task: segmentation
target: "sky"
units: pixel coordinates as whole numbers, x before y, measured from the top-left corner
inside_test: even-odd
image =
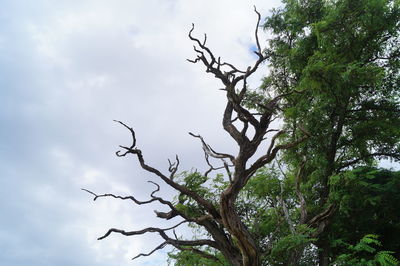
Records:
[[[0,12],[0,219],[0,266],[41,266],[118,265],[166,265],[167,249],[131,262],[132,257],[142,252],[147,252],[163,241],[156,235],[125,237],[115,234],[102,241],[95,240],[112,227],[128,230],[137,230],[149,226],[167,226],[171,224],[156,218],[152,209],[165,210],[161,205],[137,206],[130,202],[107,199],[92,200],[91,196],[80,189],[85,188],[100,193],[113,193],[121,195],[131,195],[146,201],[154,187],[146,181],[158,179],[142,170],[133,157],[119,158],[114,155],[119,145],[130,145],[130,133],[112,120],[118,119],[135,128],[138,146],[142,149],[147,162],[167,173],[168,161],[178,154],[181,160],[181,170],[206,167],[199,142],[188,135],[189,131],[200,134],[217,150],[230,152],[234,144],[220,126],[225,102],[220,83],[207,73],[202,65],[189,63],[185,60],[195,56],[187,35],[193,22],[195,26],[194,35],[201,37],[207,32],[209,45],[216,55],[244,69],[254,61],[254,29],[256,21],[253,5],[266,17],[269,10],[280,5],[279,1],[181,0],[57,0],[3,0]],[[250,84],[255,86],[268,69],[264,66]],[[164,186],[160,194],[172,200],[173,191]],[[261,33],[260,42],[264,44],[267,36]]]

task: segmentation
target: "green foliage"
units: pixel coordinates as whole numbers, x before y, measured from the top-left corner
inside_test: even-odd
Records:
[[[286,158],[292,161],[293,165],[299,165],[298,155],[307,155],[309,176],[313,176],[314,184],[358,157],[357,163],[371,163],[371,152],[385,156],[399,154],[400,125],[399,88],[399,41],[398,34],[400,11],[397,1],[375,0],[351,0],[329,1],[311,0],[305,1],[285,0],[285,7],[274,12],[273,16],[267,19],[265,27],[273,33],[274,37],[270,42],[271,61],[270,59],[271,74],[263,80],[265,90],[273,88],[279,93],[289,93],[295,90],[303,93],[293,93],[285,99],[283,115],[286,128],[295,132],[290,138],[295,138],[302,134],[298,127],[299,123],[313,135],[309,140],[286,154]]]
[[[214,178],[204,176],[199,172],[196,171],[192,172],[182,172],[177,178],[176,176],[176,181],[184,185],[190,189],[197,192],[200,196],[214,203],[217,208],[218,206],[219,195],[227,185],[227,182],[221,174],[217,174]],[[196,201],[185,195],[181,194],[175,198],[175,206],[177,210],[181,211],[187,215],[191,217],[197,217],[205,214],[204,210],[200,208]]]
[[[274,88],[278,94],[289,93],[282,105],[284,127],[294,133],[287,136],[289,141],[303,136],[300,126],[311,134],[310,138],[293,149],[286,151],[283,157],[289,171],[286,176],[295,175],[302,161],[306,161],[303,171],[301,189],[306,200],[309,215],[316,215],[326,208],[326,202],[339,205],[339,211],[329,229],[330,233],[321,236],[319,240],[332,241],[345,235],[345,239],[354,243],[373,228],[372,232],[383,235],[384,246],[394,250],[400,250],[395,239],[400,236],[398,229],[397,201],[387,201],[392,196],[396,198],[394,180],[394,176],[388,172],[385,181],[393,186],[380,186],[369,179],[355,172],[348,171],[343,174],[344,170],[362,165],[374,165],[374,158],[393,157],[399,161],[400,155],[399,56],[399,26],[400,10],[398,1],[374,0],[346,0],[330,1],[308,0],[304,1],[286,0],[284,8],[275,11],[271,17],[267,19],[265,26],[274,36],[270,43],[270,75],[264,79],[264,86],[259,93]],[[347,178],[348,185],[343,193],[338,193],[340,186],[334,185],[345,174]],[[332,251],[331,257],[340,254],[341,250],[337,248]],[[371,172],[368,177],[377,175]]]
[[[331,183],[332,189],[331,196],[331,200],[337,203],[338,209],[332,221],[330,238],[334,238],[350,243],[355,243],[364,235],[373,233],[380,236],[384,249],[398,251],[400,250],[400,243],[398,240],[400,236],[400,218],[398,210],[400,209],[400,172],[392,171],[370,167],[361,167],[351,171],[344,172],[331,178]],[[332,251],[336,254],[340,254],[343,250],[336,246]],[[399,252],[396,256],[400,256]]]
[[[268,244],[267,240],[272,233],[284,235],[286,234],[288,230],[287,226],[279,226],[284,222],[282,216],[282,210],[279,202],[279,198],[282,194],[286,196],[290,194],[291,190],[285,190],[284,186],[281,186],[280,173],[274,168],[262,168],[257,171],[241,192],[236,202],[236,209],[245,224],[253,235],[261,250],[266,250]],[[264,261],[269,261],[271,258],[263,258]]]
[[[284,128],[290,132],[282,142],[298,139],[304,134],[301,128],[305,129],[311,134],[310,138],[293,149],[286,150],[282,157],[288,168],[287,176],[294,175],[298,172],[300,165],[305,161],[301,178],[301,189],[307,203],[307,211],[311,217],[320,213],[330,204],[338,205],[339,212],[325,234],[321,235],[317,244],[326,243],[342,238],[354,243],[364,235],[372,232],[367,230],[369,225],[373,227],[373,232],[381,235],[385,248],[400,250],[395,239],[399,237],[397,201],[387,200],[392,196],[397,197],[392,192],[397,186],[382,186],[373,183],[379,178],[367,179],[356,172],[346,171],[361,166],[372,166],[376,164],[374,159],[389,158],[400,161],[400,77],[399,73],[400,59],[400,14],[399,1],[381,0],[339,0],[333,1],[311,0],[285,0],[283,8],[274,11],[272,16],[266,20],[265,27],[273,35],[268,52],[271,56],[270,63],[270,73],[264,80],[264,86],[260,90],[260,95],[273,88],[277,94],[287,94],[282,105]],[[334,183],[342,185],[344,176],[350,184],[339,194],[340,186]],[[329,251],[329,256],[334,257],[341,253],[340,247]],[[391,173],[385,182],[391,183],[394,177]],[[371,172],[369,176],[377,176]]]
[[[297,229],[296,233],[291,233],[284,236],[279,239],[275,242],[268,260],[273,265],[287,265],[288,257],[291,253],[296,252],[299,247],[304,247],[316,240],[309,237],[313,230],[304,225],[300,225]]]
[[[220,253],[214,251],[210,249],[205,249],[204,251],[217,257],[218,261],[217,261],[210,259],[205,258],[195,253],[187,251],[172,252],[168,253],[169,257],[169,265],[182,266],[229,266],[229,264]]]
[[[336,241],[336,245],[342,245],[346,247],[348,253],[345,253],[338,256],[336,260],[332,265],[344,265],[367,266],[391,266],[400,265],[400,261],[391,255],[395,252],[385,251],[381,251],[377,252],[376,247],[382,246],[377,235],[370,234],[365,236],[355,245],[351,245],[346,243],[342,241]]]

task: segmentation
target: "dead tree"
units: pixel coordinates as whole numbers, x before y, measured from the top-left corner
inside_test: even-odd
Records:
[[[278,143],[278,138],[287,132],[280,130],[271,129],[271,123],[280,111],[279,106],[280,100],[286,95],[276,95],[260,104],[256,111],[246,106],[244,101],[249,92],[247,81],[250,76],[254,74],[262,63],[268,59],[268,55],[264,53],[259,42],[258,31],[261,18],[260,14],[254,9],[257,15],[257,22],[255,30],[255,37],[257,50],[253,52],[258,56],[256,62],[245,70],[241,70],[232,64],[221,61],[221,57],[216,57],[206,44],[207,36],[202,40],[193,36],[194,24],[187,36],[194,42],[195,59],[187,61],[194,63],[200,63],[204,65],[207,73],[211,73],[222,82],[227,101],[222,120],[223,128],[233,139],[238,147],[238,153],[234,155],[215,151],[200,135],[190,134],[201,141],[207,163],[211,168],[202,175],[207,176],[211,171],[224,170],[229,180],[229,184],[219,196],[219,202],[215,203],[208,200],[195,191],[175,180],[179,165],[179,158],[174,162],[169,161],[170,165],[167,174],[147,164],[141,150],[137,147],[135,132],[132,128],[120,121],[116,121],[130,131],[133,143],[129,146],[120,146],[122,150],[115,154],[120,157],[131,155],[135,156],[143,169],[155,175],[168,185],[195,202],[202,211],[201,215],[193,216],[188,215],[178,209],[174,203],[156,195],[160,188],[157,183],[152,182],[156,187],[147,201],[140,201],[132,196],[123,197],[111,194],[98,195],[88,190],[84,190],[94,195],[94,200],[103,197],[112,197],[124,200],[130,200],[140,205],[158,202],[169,207],[169,212],[156,212],[157,217],[164,219],[179,217],[183,220],[172,227],[166,228],[149,227],[139,231],[128,231],[112,228],[98,240],[108,237],[111,233],[118,233],[126,236],[139,235],[150,233],[158,233],[164,241],[148,253],[139,254],[135,258],[142,256],[148,256],[168,245],[172,246],[179,250],[187,250],[198,254],[206,258],[218,261],[217,257],[204,251],[201,247],[206,246],[219,251],[231,265],[260,266],[261,252],[253,237],[242,221],[235,208],[235,202],[240,192],[256,171],[273,161],[279,151],[293,147],[308,138],[308,132],[303,131],[304,135],[289,143]],[[182,240],[170,235],[172,230],[185,223],[194,223],[207,231],[210,238],[191,240]],[[211,164],[209,158],[221,160],[221,166],[217,167]],[[263,155],[254,159],[256,151],[263,151]]]

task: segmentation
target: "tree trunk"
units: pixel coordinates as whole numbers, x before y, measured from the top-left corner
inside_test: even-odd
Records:
[[[329,242],[324,239],[317,243],[318,250],[318,254],[319,266],[329,266]]]
[[[227,229],[235,239],[239,248],[241,254],[243,266],[260,266],[260,255],[257,247],[253,239],[247,229],[245,225],[241,222],[240,218],[236,212],[234,208],[234,202],[236,197],[233,197],[232,191],[232,187],[230,187],[222,193],[220,201],[221,213],[222,220],[224,224]]]

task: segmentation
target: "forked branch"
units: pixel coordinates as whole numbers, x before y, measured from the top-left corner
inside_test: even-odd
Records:
[[[149,200],[145,201],[140,201],[135,198],[136,197],[130,196],[121,196],[109,193],[103,194],[97,194],[89,190],[81,188],[83,189],[80,189],[91,194],[95,197],[94,198],[93,200],[95,201],[99,198],[104,197],[110,197],[123,200],[130,200],[134,202],[139,205],[148,204],[155,201],[157,200],[153,198]],[[157,191],[158,191],[158,189],[154,191],[153,192],[153,193]]]
[[[98,241],[108,237],[112,233],[117,233],[121,234],[125,236],[142,235],[148,233],[158,233],[165,241],[152,250],[148,253],[141,253],[131,259],[133,260],[142,256],[149,256],[154,253],[154,252],[163,248],[167,245],[171,245],[181,250],[191,250],[203,256],[210,258],[211,255],[194,248],[200,246],[206,246],[218,249],[219,245],[215,241],[208,239],[186,240],[182,240],[175,238],[175,239],[168,236],[166,232],[174,229],[187,222],[188,221],[183,221],[171,227],[162,229],[162,228],[153,227],[149,227],[141,230],[135,231],[126,231],[118,229],[112,228],[107,231],[103,236],[98,238]]]
[[[214,218],[219,219],[220,215],[219,213],[212,203],[208,201],[196,193],[195,191],[191,190],[185,186],[179,184],[173,181],[172,178],[166,176],[162,172],[155,168],[146,164],[144,158],[140,149],[136,148],[136,141],[135,134],[133,128],[127,126],[123,123],[119,121],[115,121],[121,124],[128,129],[131,133],[133,139],[132,143],[134,143],[129,147],[119,145],[121,148],[125,150],[125,152],[117,151],[116,155],[120,157],[126,156],[127,154],[131,154],[136,155],[141,167],[145,170],[149,172],[154,174],[160,178],[167,184],[177,190],[181,193],[190,197],[195,200],[198,204],[207,210]]]

